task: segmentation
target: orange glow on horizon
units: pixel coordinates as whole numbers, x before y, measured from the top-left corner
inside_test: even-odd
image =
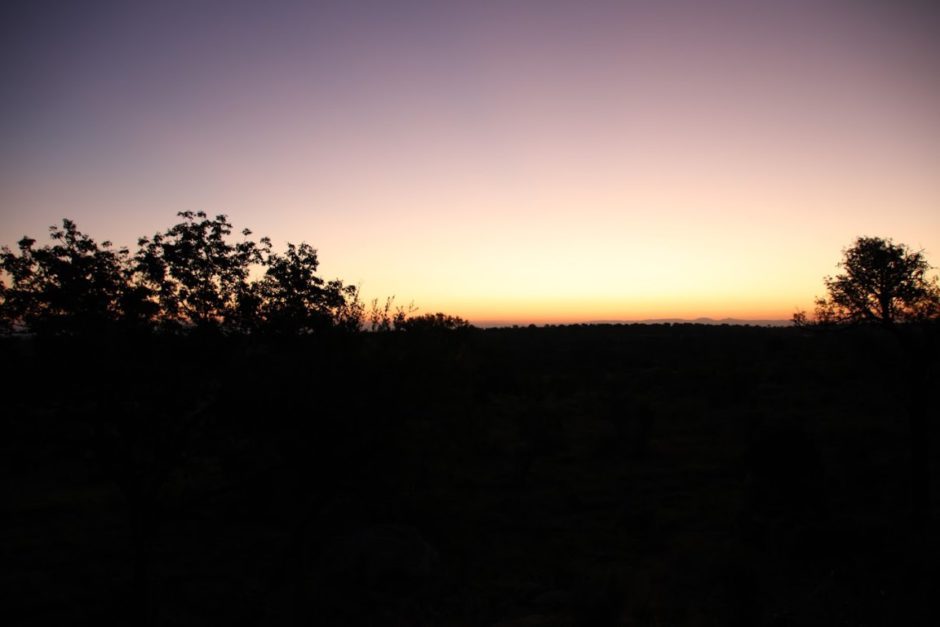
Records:
[[[797,308],[809,310],[844,248],[861,235],[887,237],[925,251],[932,264],[940,265],[940,11],[894,3],[797,2],[555,3],[407,3],[391,12],[359,3],[300,3],[259,14],[252,8],[210,2],[176,8],[170,3],[123,3],[53,14],[24,5],[21,31],[2,62],[9,95],[0,104],[0,244],[11,246],[24,234],[43,240],[48,226],[68,217],[94,238],[132,246],[137,237],[166,229],[184,209],[228,216],[235,227],[271,237],[276,247],[305,240],[319,250],[322,275],[361,286],[363,301],[395,295],[397,302],[475,320],[530,323],[679,318],[788,319]]]

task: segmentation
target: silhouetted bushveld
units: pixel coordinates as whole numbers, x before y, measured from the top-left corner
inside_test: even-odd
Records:
[[[938,329],[935,325],[835,329],[668,325],[609,325],[479,330],[431,315],[403,332],[267,334],[158,333],[60,334],[3,338],[5,398],[2,445],[5,490],[2,545],[5,612],[18,626],[72,623],[180,625],[719,625],[920,624],[933,610],[938,561],[934,529],[920,524],[912,503],[910,413],[931,411]]]

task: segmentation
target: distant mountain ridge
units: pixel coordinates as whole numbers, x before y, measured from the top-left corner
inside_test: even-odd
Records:
[[[731,325],[760,326],[790,326],[791,320],[775,319],[769,319],[757,320],[730,318],[715,319],[706,317],[700,317],[693,319],[670,318],[664,319],[647,319],[636,322],[642,324],[663,324],[667,323],[720,325],[724,324]]]
[[[722,325],[779,327],[788,326],[792,324],[791,320],[777,319],[749,319],[727,318],[715,319],[707,317],[700,317],[695,319],[673,318],[630,320],[592,320],[581,322],[547,323],[539,323],[534,326],[567,326],[580,324],[591,325],[679,324]],[[497,321],[491,320],[475,322],[477,327],[486,328],[520,326],[531,326],[527,323]]]

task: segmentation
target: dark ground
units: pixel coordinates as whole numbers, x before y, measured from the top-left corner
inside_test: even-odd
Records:
[[[471,330],[466,332],[366,334],[297,340],[194,338],[3,341],[2,498],[0,589],[6,625],[120,624],[189,625],[639,625],[932,625],[938,576],[937,532],[912,506],[912,486],[923,486],[923,471],[912,481],[911,417],[936,411],[937,328],[831,330],[674,325],[642,325]],[[938,468],[933,454],[929,467],[935,489]]]

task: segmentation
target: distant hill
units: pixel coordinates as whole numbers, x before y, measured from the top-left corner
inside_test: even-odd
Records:
[[[731,318],[716,319],[705,317],[700,317],[694,319],[672,318],[633,320],[592,320],[579,323],[555,323],[561,326],[575,324],[595,324],[599,325],[606,324],[686,324],[719,325],[754,326],[778,327],[789,326],[792,321],[779,319],[775,320],[755,320]],[[484,320],[473,323],[479,327],[484,328],[518,326],[530,326],[526,323]],[[550,323],[539,323],[534,326],[543,326]]]
[[[731,325],[770,326],[790,326],[791,320],[754,320],[730,318],[715,319],[706,317],[700,317],[692,320],[686,319],[648,319],[637,322],[644,324],[663,324],[667,323],[720,325],[724,324]]]

